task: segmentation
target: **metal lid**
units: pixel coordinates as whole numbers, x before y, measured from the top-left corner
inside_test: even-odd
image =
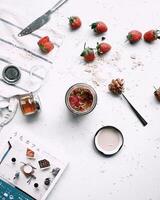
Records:
[[[105,126],[101,128],[96,132],[96,133],[94,137],[94,143],[96,150],[105,156],[112,156],[119,152],[122,147],[124,143],[124,139],[122,134],[120,130],[115,127],[111,126]]]
[[[9,84],[14,84],[21,78],[21,74],[20,70],[15,66],[11,65],[10,66],[6,66],[3,70],[2,75],[5,82]]]

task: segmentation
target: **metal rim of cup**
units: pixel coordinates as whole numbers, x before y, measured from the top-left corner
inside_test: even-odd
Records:
[[[17,67],[13,65],[9,65],[7,66],[3,69],[2,74],[4,81],[9,84],[13,84],[17,83],[20,79],[21,77],[21,73],[18,67]],[[16,79],[14,80],[10,80],[6,75],[6,71],[9,67],[10,69],[12,67],[18,71],[18,75]]]
[[[104,126],[99,129],[98,130],[95,135],[94,138],[94,146],[97,151],[102,155],[106,157],[110,157],[116,154],[120,151],[124,144],[124,138],[122,132],[117,128],[113,126],[109,125],[108,126]],[[121,135],[122,143],[116,152],[112,153],[113,154],[108,154],[103,152],[97,147],[96,142],[96,137],[99,132],[104,129],[109,129],[107,128],[111,128],[117,131]]]
[[[66,93],[65,98],[65,103],[67,107],[73,114],[78,115],[84,115],[88,114],[93,111],[97,104],[97,94],[93,87],[88,84],[84,83],[77,83],[75,84],[70,87],[69,88]],[[91,109],[90,109],[85,112],[80,112],[73,109],[68,105],[68,96],[69,98],[68,94],[73,87],[78,85],[80,85],[84,86],[82,85],[89,87],[87,88],[91,88],[93,90],[94,94],[91,92],[93,96],[94,105],[93,105]]]

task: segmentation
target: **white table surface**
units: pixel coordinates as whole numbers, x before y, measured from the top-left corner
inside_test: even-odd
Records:
[[[47,82],[39,92],[42,104],[42,111],[39,116],[28,119],[22,115],[19,109],[13,121],[2,130],[1,135],[8,135],[12,132],[17,131],[23,134],[27,134],[34,138],[38,138],[42,143],[53,151],[58,148],[59,152],[67,157],[70,162],[70,165],[48,198],[50,200],[76,200],[99,200],[160,200],[160,138],[159,123],[160,105],[155,99],[153,95],[154,90],[153,86],[159,87],[160,83],[159,79],[160,67],[160,41],[157,41],[152,44],[147,44],[142,41],[136,45],[132,46],[124,42],[128,30],[137,29],[144,32],[150,29],[155,29],[159,28],[160,22],[159,0],[139,0],[132,1],[124,0],[93,0],[83,1],[69,0],[67,4],[57,11],[52,17],[59,25],[65,36],[63,44],[59,50],[49,77]],[[88,115],[78,118],[74,118],[67,109],[64,102],[65,91],[73,84],[78,82],[83,82],[91,84],[97,92],[98,96],[98,104],[94,111]],[[99,155],[93,148],[93,138],[97,130],[104,125],[112,125],[117,127],[123,132],[125,144],[121,151],[115,156],[110,158],[106,158]],[[93,21],[102,20],[106,22],[108,26],[108,31],[105,35],[107,40],[112,46],[112,51],[103,58],[91,64],[85,64],[79,55],[82,51],[84,42],[91,46],[95,46],[96,42],[100,41],[100,37],[95,37],[89,26]],[[43,13],[54,4],[55,0],[47,0],[43,1],[35,0],[0,0],[5,4],[18,13],[22,12],[27,20],[24,24],[27,24]],[[115,98],[108,93],[107,86],[111,79],[119,77],[125,79],[126,85],[126,94],[133,104],[147,121],[148,125],[144,128],[130,109],[126,102],[120,98]],[[77,15],[81,17],[83,25],[77,32],[71,32],[68,27],[68,17],[72,15]],[[130,58],[134,56],[136,59]]]

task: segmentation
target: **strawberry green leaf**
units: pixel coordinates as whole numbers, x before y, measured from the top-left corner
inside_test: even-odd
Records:
[[[69,18],[69,23],[72,24],[74,22],[74,18],[72,17]]]
[[[97,25],[97,21],[96,23],[92,23],[91,25],[91,29],[95,29]]]
[[[80,56],[84,57],[86,54],[86,53],[87,52],[83,51]]]
[[[132,35],[130,34],[129,34],[126,36],[128,40],[131,40],[132,39]]]

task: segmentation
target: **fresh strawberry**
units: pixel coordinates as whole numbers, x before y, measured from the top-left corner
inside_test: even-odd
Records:
[[[153,42],[155,40],[160,39],[160,34],[159,36],[160,31],[158,30],[149,30],[151,31],[147,31],[144,35],[144,40],[149,43]]]
[[[107,43],[103,42],[102,43],[98,44],[100,43],[97,43],[97,48],[96,46],[97,52],[98,55],[102,55],[110,51],[111,49],[111,45]]]
[[[108,29],[107,25],[103,22],[99,21],[99,22],[92,23],[91,25],[91,29],[92,29],[98,34],[100,34],[106,32]]]
[[[48,36],[44,36],[46,37],[42,37],[38,42],[38,45],[42,45],[47,42],[49,42],[49,37]]]
[[[131,44],[136,43],[142,38],[142,33],[141,32],[136,30],[133,30],[129,32],[127,36],[127,39]]]
[[[47,53],[48,53],[54,48],[54,44],[50,41],[48,36],[46,36],[42,38],[38,41],[38,44],[42,52]]]
[[[92,62],[95,58],[95,54],[93,48],[87,47],[88,48],[85,47],[86,45],[85,43],[84,49],[82,53],[81,54],[82,57],[84,57],[84,60],[87,62]]]
[[[43,46],[40,47],[43,52],[45,53],[49,53],[54,47],[53,43],[49,41],[50,42],[46,42]]]
[[[74,30],[79,28],[81,25],[81,21],[79,17],[75,16],[71,16],[69,19],[69,23],[72,30],[73,29]]]

